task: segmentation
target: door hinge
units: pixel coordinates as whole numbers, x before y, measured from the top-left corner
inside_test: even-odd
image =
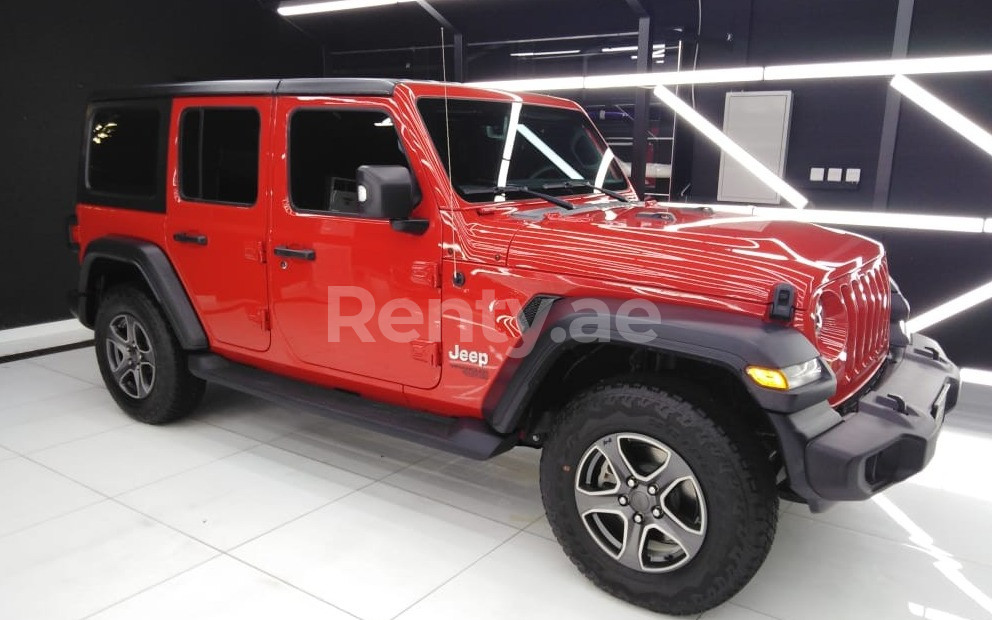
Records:
[[[261,241],[248,241],[245,243],[244,256],[247,260],[264,264],[266,261],[265,242]]]
[[[440,343],[421,340],[415,340],[411,342],[412,355],[415,360],[421,361],[429,364],[433,367],[439,367],[441,360]]]
[[[271,331],[269,310],[266,308],[261,308],[249,313],[249,319],[258,324],[263,331]]]
[[[416,284],[421,284],[433,288],[439,288],[441,279],[439,263],[428,261],[414,261],[411,267],[411,281]]]

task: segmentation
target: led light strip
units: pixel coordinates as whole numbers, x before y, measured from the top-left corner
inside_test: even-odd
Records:
[[[767,66],[764,70],[764,80],[824,79],[921,74],[957,73],[979,71],[992,71],[992,54],[949,57],[938,57],[874,60],[845,62]]]
[[[779,177],[746,151],[674,93],[663,86],[658,86],[653,93],[679,116],[688,122],[707,138],[761,181],[798,209],[803,209],[808,203],[808,199]]]
[[[811,223],[876,228],[964,233],[992,233],[992,218],[984,219],[980,217],[931,215],[893,212],[811,209],[797,211],[773,207],[760,207],[747,205],[683,203],[679,202],[659,202],[662,206],[708,208],[718,212],[752,217],[746,218],[750,220],[755,219],[798,221]],[[719,225],[720,220],[709,220],[676,226],[683,228],[710,225]]]
[[[582,50],[578,49],[572,49],[570,50],[540,51],[516,52],[510,54],[511,57],[533,57],[556,56],[573,55],[580,54]]]
[[[992,299],[992,281],[949,300],[936,307],[910,319],[906,324],[907,328],[912,331],[921,331],[946,319],[959,314],[987,301]]]
[[[322,13],[393,5],[406,2],[411,2],[416,0],[330,0],[332,1],[296,3],[281,3],[277,10],[280,15],[287,16],[293,16]]]
[[[759,67],[746,67],[651,73],[564,77],[470,82],[472,86],[509,90],[536,90],[541,91],[630,87],[652,87],[682,84],[708,84],[809,79],[824,79],[925,74],[937,74],[992,71],[992,54],[978,55],[806,64]]]
[[[908,78],[903,75],[897,75],[891,81],[891,86],[920,107],[981,149],[987,154],[992,155],[992,135],[987,131],[941,100]]]
[[[649,73],[619,74],[615,75],[563,77],[555,78],[541,78],[471,82],[467,85],[483,88],[506,90],[525,90],[547,91],[614,88],[627,87],[651,87],[675,85],[733,83],[760,81],[764,71],[760,66],[728,69],[710,69],[691,71],[681,71]]]
[[[961,368],[961,378],[962,382],[988,386],[992,387],[992,371],[972,368]]]

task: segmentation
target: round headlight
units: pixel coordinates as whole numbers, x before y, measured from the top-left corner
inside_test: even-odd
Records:
[[[841,297],[835,293],[827,291],[821,297],[817,305],[817,312],[820,316],[820,326],[817,332],[817,348],[831,365],[834,361],[843,359],[848,339],[848,324],[846,307]]]
[[[818,300],[813,311],[810,315],[810,320],[814,328],[814,331],[818,339],[823,327],[823,305],[821,300]]]

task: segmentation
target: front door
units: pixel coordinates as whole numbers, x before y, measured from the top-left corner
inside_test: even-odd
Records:
[[[429,220],[428,229],[418,234],[394,230],[389,220],[365,217],[358,206],[357,167],[364,165],[411,165],[393,120],[398,115],[388,100],[357,105],[354,100],[323,99],[319,101],[285,97],[277,100],[275,127],[276,150],[287,155],[286,163],[273,168],[274,203],[270,243],[270,281],[274,328],[297,358],[315,366],[420,388],[433,388],[440,380],[439,325],[431,313],[439,314],[441,237],[437,206],[427,191],[412,216]]]
[[[167,234],[168,252],[214,347],[226,345],[253,351],[266,351],[270,344],[267,284],[264,246],[268,211],[267,182],[268,158],[260,155],[269,152],[272,97],[178,98],[173,109],[170,134],[178,143],[178,148],[170,148],[169,165],[171,176],[167,209]]]

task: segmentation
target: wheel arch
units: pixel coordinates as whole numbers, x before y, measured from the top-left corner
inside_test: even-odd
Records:
[[[724,388],[714,392],[739,404],[764,428],[768,423],[766,411],[795,411],[830,397],[837,387],[833,376],[786,394],[762,388],[746,380],[745,368],[751,364],[780,368],[807,361],[819,355],[814,346],[793,327],[730,312],[653,303],[661,320],[633,325],[637,320],[623,311],[624,300],[582,298],[579,310],[568,298],[557,300],[523,330],[525,355],[513,355],[505,362],[484,401],[483,416],[495,430],[504,433],[532,433],[546,422],[546,418],[574,393],[601,381],[627,374],[678,376],[708,387],[714,382]],[[577,321],[592,328],[582,330],[579,338],[565,337]],[[591,323],[590,305],[608,310]],[[644,330],[650,326],[652,333],[646,337]]]
[[[80,321],[88,327],[93,328],[102,293],[111,286],[126,282],[132,282],[144,287],[161,307],[183,350],[203,350],[208,348],[209,344],[206,334],[186,291],[165,252],[157,245],[146,240],[120,236],[106,236],[91,241],[86,247],[80,269],[76,313]]]

